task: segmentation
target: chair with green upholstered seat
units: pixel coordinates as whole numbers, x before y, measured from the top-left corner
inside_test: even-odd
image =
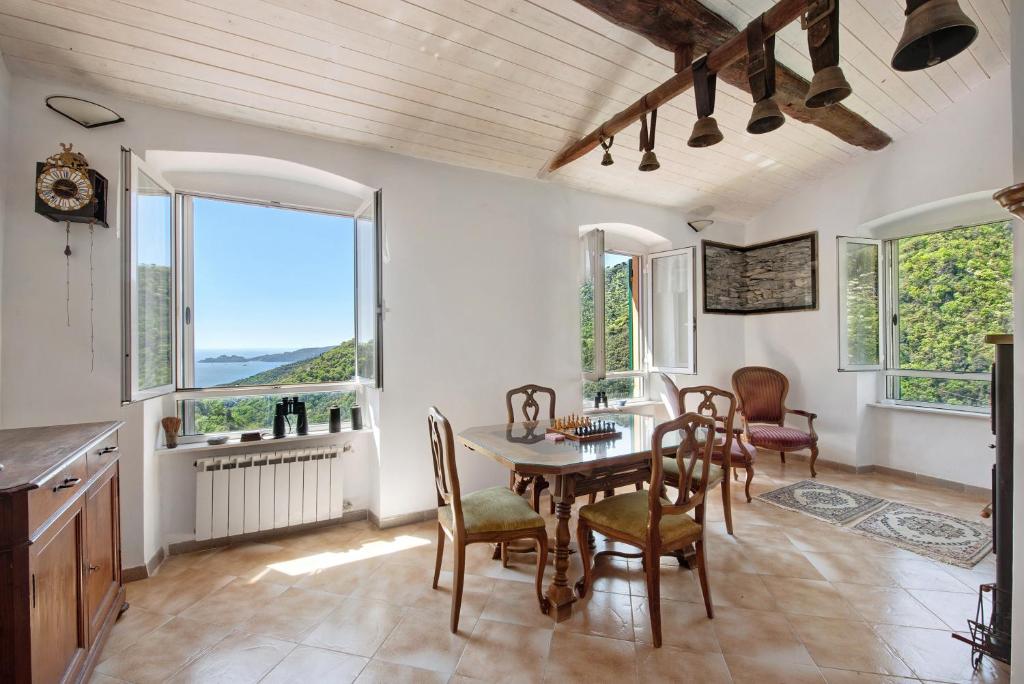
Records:
[[[696,401],[696,412],[713,418],[716,422],[716,430],[724,436],[724,444],[715,447],[712,457],[712,468],[709,480],[709,487],[721,486],[724,515],[728,533],[733,535],[731,484],[728,476],[731,469],[735,474],[740,467],[746,470],[745,493],[747,502],[751,502],[750,487],[754,472],[753,468],[756,452],[754,447],[740,439],[741,430],[735,426],[737,403],[734,394],[711,386],[688,387],[677,390],[671,378],[662,373],[661,379],[663,386],[662,398],[671,419],[686,410],[688,402]],[[671,457],[665,461],[665,484],[677,488],[679,484],[679,473]]]
[[[585,540],[593,529],[610,539],[640,548],[644,566],[654,647],[660,647],[662,639],[660,609],[660,558],[662,554],[685,549],[691,544],[695,545],[698,575],[708,618],[713,618],[712,601],[708,583],[704,535],[705,499],[709,484],[715,427],[714,418],[689,413],[655,427],[652,439],[650,490],[616,495],[580,508],[577,537],[584,574],[576,586],[579,596],[584,598],[592,582],[592,552]],[[662,447],[665,436],[679,430],[681,440],[673,459],[679,472],[696,486],[678,488],[675,502],[664,497],[664,465],[668,460]]]
[[[536,591],[542,613],[548,613],[549,603],[543,592],[543,575],[547,560],[548,540],[544,519],[524,499],[505,487],[494,487],[462,496],[460,488],[455,459],[453,433],[449,422],[434,406],[428,412],[428,425],[437,494],[438,516],[438,536],[433,588],[437,589],[442,562],[445,536],[452,540],[454,549],[452,604],[450,626],[453,633],[457,633],[465,572],[465,547],[472,543],[500,543],[522,539],[533,539],[537,546]]]

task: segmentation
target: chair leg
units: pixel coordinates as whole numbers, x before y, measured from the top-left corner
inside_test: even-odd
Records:
[[[532,500],[533,508],[535,512],[539,513],[542,489],[538,480],[535,480],[532,489]]]
[[[440,523],[438,523],[438,534],[436,556],[435,567],[432,588],[437,589],[442,564],[444,543],[446,535]]]
[[[811,471],[812,478],[816,477],[815,463],[817,459],[818,455],[818,449],[816,445],[811,447],[810,471]]]
[[[780,451],[779,453],[780,453],[781,462],[784,464],[785,464],[786,460],[784,451]]]
[[[508,542],[504,542],[500,544],[501,552],[501,562],[503,568],[509,568],[509,546]]]
[[[646,582],[653,644],[655,648],[660,648],[662,643],[660,600],[660,559],[653,549],[649,547],[644,549],[643,562]]]
[[[457,538],[454,543],[454,564],[451,618],[450,624],[452,633],[457,633],[462,599],[465,569],[465,544]]]
[[[597,497],[597,492],[593,492],[589,494],[588,501],[589,504],[593,504],[596,503]]]
[[[549,514],[554,515],[556,510],[556,506],[555,499],[552,493],[549,488]]]
[[[738,481],[739,477],[738,476],[738,469],[734,468],[733,469],[733,476],[734,480]]]
[[[580,598],[584,598],[588,591],[592,581],[592,551],[591,546],[588,542],[588,538],[590,534],[590,529],[584,520],[581,517],[578,521],[576,538],[583,570],[583,574],[582,578],[578,580],[575,586],[577,594]]]
[[[754,473],[752,466],[748,465],[746,469],[745,493],[747,502],[750,503],[752,500],[750,493],[750,487],[751,483]]]
[[[731,504],[731,484],[727,475],[723,480],[721,486],[725,521],[728,535],[734,535],[733,526]]]
[[[548,551],[548,541],[546,529],[542,529],[536,538],[537,550],[537,554],[536,591],[540,606],[541,612],[545,614],[549,613],[550,607],[550,603],[544,595],[544,572],[546,567]]]
[[[709,619],[713,619],[714,614],[711,595],[708,582],[706,563],[706,557],[703,539],[699,539],[695,544],[697,569],[707,615]]]

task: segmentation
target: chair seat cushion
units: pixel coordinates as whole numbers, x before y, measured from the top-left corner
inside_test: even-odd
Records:
[[[498,486],[468,494],[461,498],[465,530],[469,534],[526,530],[545,527],[545,520],[535,512],[526,500],[505,487]],[[447,530],[454,531],[454,523],[451,505],[446,505],[438,508],[438,520]]]
[[[664,463],[663,467],[665,476],[671,487],[671,482],[677,482],[680,476],[680,472],[678,463],[674,457],[664,457]],[[712,488],[725,477],[724,469],[719,465],[712,463],[709,474],[708,488]],[[702,476],[703,462],[697,462],[691,477],[694,483],[698,484]]]
[[[579,511],[579,516],[593,525],[617,531],[625,536],[641,542],[646,539],[649,516],[649,494],[647,490],[615,495],[593,504],[582,506]],[[700,536],[701,526],[686,514],[662,516],[659,527],[662,542],[667,545],[695,540]],[[672,504],[666,499],[662,500],[667,505]]]
[[[809,433],[793,428],[771,425],[750,425],[749,430],[751,443],[756,446],[760,446],[768,448],[777,447],[784,449],[797,449],[811,446],[815,441]]]
[[[730,450],[731,454],[731,464],[734,466],[744,466],[754,463],[756,456],[756,448],[749,444],[742,442],[738,439],[733,439]],[[718,463],[722,463],[722,456],[720,451],[716,451],[712,455],[713,462]]]

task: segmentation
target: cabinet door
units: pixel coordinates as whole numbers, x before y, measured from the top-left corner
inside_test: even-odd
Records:
[[[57,682],[74,673],[82,664],[87,646],[82,596],[83,507],[80,499],[45,531],[42,537],[30,546],[30,595],[32,671],[32,682]]]
[[[86,495],[86,532],[85,555],[86,600],[90,645],[94,642],[109,610],[110,603],[116,595],[120,582],[120,565],[118,555],[118,479],[115,468],[113,476],[90,487]]]

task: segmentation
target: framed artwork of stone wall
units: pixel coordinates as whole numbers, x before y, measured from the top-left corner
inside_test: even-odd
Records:
[[[739,246],[702,240],[704,313],[750,314],[810,310],[818,309],[817,260],[817,231],[782,239],[746,246]]]

